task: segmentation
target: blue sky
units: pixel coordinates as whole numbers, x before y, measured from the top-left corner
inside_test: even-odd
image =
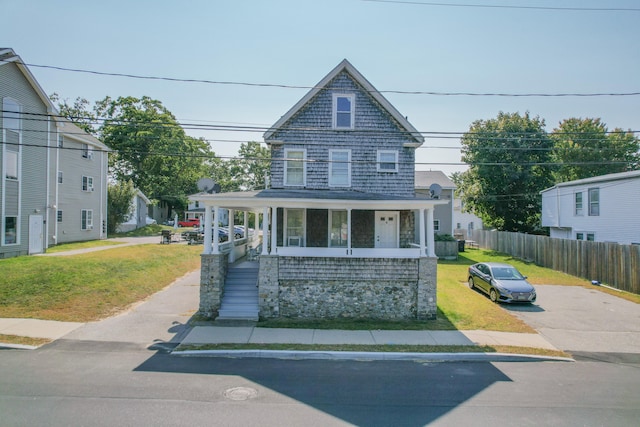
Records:
[[[640,91],[640,11],[577,11],[435,6],[350,0],[294,0],[175,1],[115,0],[100,2],[84,0],[0,0],[0,14],[6,18],[0,28],[0,47],[12,47],[26,63],[147,76],[306,86],[313,86],[345,57],[380,91],[404,91],[499,93],[627,93]],[[70,101],[82,96],[92,102],[108,96],[148,96],[160,100],[182,122],[210,124],[248,124],[269,127],[308,91],[300,89],[140,80],[29,67],[47,93],[55,92]],[[474,120],[494,118],[499,111],[529,113],[544,118],[550,131],[563,119],[573,117],[599,117],[611,128],[640,130],[640,96],[583,98],[569,97],[484,97],[389,94],[384,95],[421,132],[465,132]],[[446,174],[466,169],[460,163],[459,139],[428,139],[416,156],[418,170],[443,170]],[[640,8],[638,0],[442,0],[438,3],[598,8]],[[209,139],[217,155],[235,155],[240,144],[214,140],[262,140],[262,132],[186,131],[190,135]]]

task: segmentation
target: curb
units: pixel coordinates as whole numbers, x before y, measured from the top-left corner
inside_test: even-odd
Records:
[[[276,350],[178,350],[171,352],[171,355],[181,357],[204,357],[237,358],[283,359],[294,360],[342,360],[365,361],[406,361],[429,362],[530,362],[550,361],[576,362],[571,358],[548,356],[502,353],[423,353],[401,352],[359,352],[337,351],[298,351]]]
[[[40,347],[36,346],[18,344],[4,343],[0,342],[0,350],[4,349],[8,349],[29,350],[34,350]]]

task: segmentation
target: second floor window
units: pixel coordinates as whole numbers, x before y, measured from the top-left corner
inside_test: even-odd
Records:
[[[377,153],[377,170],[380,172],[398,172],[398,152],[391,150],[379,150]]]
[[[599,188],[591,188],[588,190],[588,194],[589,200],[588,199],[589,206],[589,216],[599,216]]]
[[[63,173],[62,171],[58,171],[58,183],[61,184],[63,183]]]
[[[329,186],[337,186],[346,187],[350,186],[351,172],[351,155],[350,150],[329,150]]]
[[[90,192],[94,191],[93,181],[93,177],[87,176],[83,176],[82,179],[82,191]]]
[[[578,192],[574,194],[575,206],[575,215],[578,216],[582,216],[583,214],[583,194],[582,192]]]
[[[354,94],[333,94],[333,127],[337,129],[354,129]]]
[[[59,223],[63,221],[63,212],[62,210],[58,210],[57,213],[57,222],[59,222]]]
[[[305,159],[306,155],[305,150],[299,149],[287,149],[284,154],[285,158],[284,179],[285,186],[304,186],[306,178],[306,168]]]

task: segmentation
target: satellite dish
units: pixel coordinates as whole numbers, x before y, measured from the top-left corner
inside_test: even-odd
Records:
[[[430,187],[430,194],[431,198],[435,199],[439,199],[440,196],[442,192],[442,188],[439,184],[435,183],[433,183]]]
[[[197,181],[197,187],[200,191],[209,193],[213,192],[214,188],[216,185],[214,181],[210,178],[202,178]]]

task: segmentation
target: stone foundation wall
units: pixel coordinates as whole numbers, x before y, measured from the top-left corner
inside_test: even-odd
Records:
[[[260,263],[258,282],[258,300],[260,317],[267,318],[280,317],[279,302],[279,281],[278,256],[262,255],[259,257]]]
[[[217,317],[221,302],[227,270],[228,262],[228,254],[201,254],[200,302],[199,314],[205,317],[212,318]]]
[[[435,318],[436,310],[435,289],[436,259],[403,259],[283,257],[275,257],[279,278],[277,285],[278,291],[278,316],[290,317],[313,318],[347,317],[354,318],[412,319],[424,319]],[[268,308],[266,303],[267,295],[261,287],[260,300]],[[275,289],[271,286],[269,296],[272,302]],[[274,269],[273,265],[269,261],[269,268]],[[261,304],[261,315],[265,316]],[[275,314],[272,308],[269,314]]]

